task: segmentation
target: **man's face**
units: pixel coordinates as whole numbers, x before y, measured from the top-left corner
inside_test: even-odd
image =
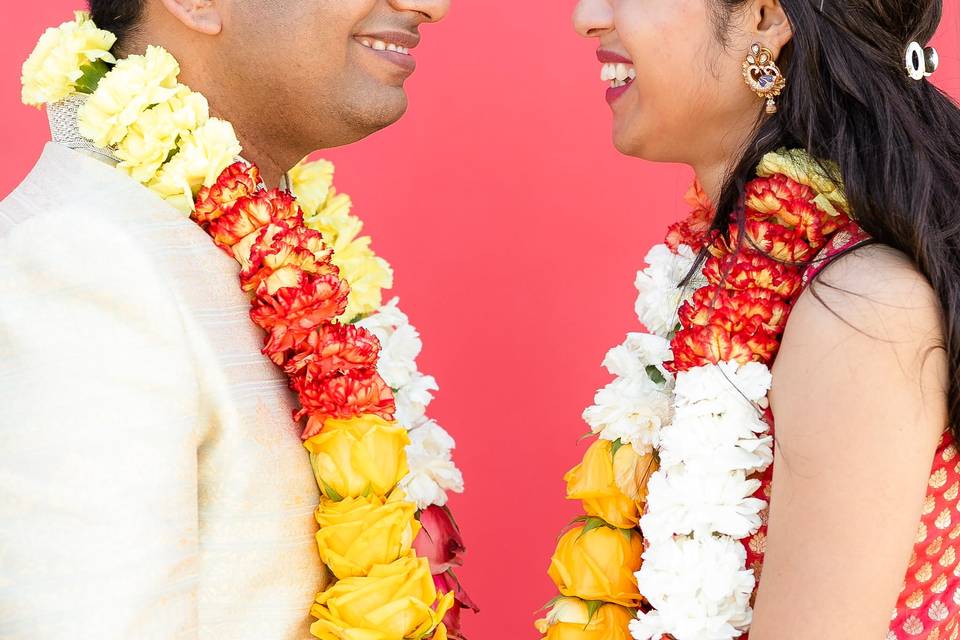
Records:
[[[425,22],[436,22],[446,15],[451,0],[225,0],[222,5],[223,31],[216,62],[220,75],[234,75],[227,79],[234,103],[238,96],[248,96],[246,109],[261,109],[264,125],[282,129],[309,149],[337,146],[353,142],[395,122],[406,111],[407,99],[403,84],[415,69],[414,49],[420,41],[419,26]]]

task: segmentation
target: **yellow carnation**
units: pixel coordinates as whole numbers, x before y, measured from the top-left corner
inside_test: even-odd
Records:
[[[382,290],[393,287],[393,272],[388,262],[374,253],[370,247],[371,239],[367,236],[359,236],[363,226],[362,220],[351,214],[352,202],[348,195],[337,193],[332,184],[334,168],[330,162],[322,161],[302,162],[289,172],[293,191],[302,207],[306,226],[321,233],[325,242],[334,249],[332,263],[339,268],[341,276],[350,286],[347,309],[339,318],[349,321],[376,311],[382,304]]]
[[[120,61],[100,81],[96,90],[78,112],[78,124],[81,135],[102,147],[110,147],[120,142],[127,134],[129,127],[140,118],[142,113],[153,105],[166,102],[178,92],[177,77],[179,73],[179,65],[174,57],[161,47],[149,46],[145,55],[132,55]]]
[[[111,64],[117,62],[110,51],[116,40],[115,36],[109,32],[98,29],[86,12],[76,11],[74,20],[46,30],[31,54],[22,66],[22,101],[26,104],[37,107],[63,99],[76,90],[76,84],[83,74],[82,67],[100,61]]]
[[[311,161],[305,159],[288,172],[288,177],[292,185],[299,204],[305,216],[316,215],[317,211],[327,202],[333,182],[335,169],[333,163],[326,160]]]
[[[381,497],[373,495],[366,497],[348,498],[338,502],[323,498],[315,513],[320,528],[316,535],[320,558],[339,579],[366,575],[376,564],[387,564],[400,558],[412,555],[412,544],[421,527],[415,516],[416,504],[394,499],[389,501]]]
[[[176,94],[164,103],[159,104],[145,111],[137,121],[131,125],[127,134],[118,146],[116,154],[120,161],[118,167],[136,180],[145,183],[153,179],[163,163],[177,147],[178,139],[203,125],[208,120],[209,110],[207,101],[201,94],[193,92],[186,86],[180,84]]]
[[[433,631],[435,640],[447,637],[441,621],[454,602],[454,592],[449,592],[438,598],[427,558],[401,558],[391,563],[374,566],[367,576],[342,579],[316,597],[316,603],[310,611],[318,620],[311,625],[311,633],[322,640],[399,640],[424,638]]]
[[[187,215],[191,213],[194,207],[196,195],[201,188],[213,184],[224,170],[235,161],[242,150],[231,123],[215,118],[210,118],[196,130],[183,135],[178,145],[178,150],[171,160],[164,164],[156,178],[147,184],[149,188]]]
[[[841,183],[837,182],[821,168],[820,163],[835,175],[839,176],[839,166],[832,160],[823,160],[819,162],[803,148],[788,149],[785,146],[764,155],[757,167],[757,175],[763,177],[778,173],[785,175],[795,181],[808,186],[820,193],[814,201],[824,211],[833,215],[838,215],[837,206],[844,212],[849,212],[849,206]]]
[[[573,597],[564,597],[557,600],[545,618],[536,621],[535,626],[540,633],[545,634],[543,640],[631,640],[628,627],[630,620],[635,617],[633,610],[614,604],[603,604],[594,610],[583,600]]]
[[[394,422],[389,422],[377,416],[369,414],[349,419],[330,419],[325,422],[321,432],[303,443],[308,450],[318,485],[326,497],[336,500],[370,494],[384,496],[389,494],[408,470],[405,449],[410,442],[406,429]]]

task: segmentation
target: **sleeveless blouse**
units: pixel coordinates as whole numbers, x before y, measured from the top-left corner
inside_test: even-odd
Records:
[[[914,547],[885,640],[957,640],[960,635],[960,565],[957,560],[960,547],[960,458],[951,430],[945,429],[940,438],[934,458]],[[847,227],[836,233],[830,243],[824,246],[804,272],[802,278],[804,286],[837,255],[871,238],[854,221]],[[759,587],[766,544],[768,508],[761,512],[762,525],[755,534],[743,539],[747,554],[747,568],[753,568]],[[770,502],[773,470],[772,463],[766,471],[755,476],[761,483],[754,496]],[[766,408],[765,417],[773,434],[774,422],[771,408]],[[751,601],[756,598],[757,590],[755,586]]]

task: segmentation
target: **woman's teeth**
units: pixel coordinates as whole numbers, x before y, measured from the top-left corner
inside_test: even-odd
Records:
[[[636,77],[636,71],[633,65],[622,63],[606,63],[602,66],[601,77],[601,81],[610,81],[612,88],[621,87],[633,81]]]
[[[380,51],[384,51],[385,50],[400,53],[405,55],[409,55],[409,49],[395,44],[373,39],[364,39],[360,41],[362,45],[368,48]]]

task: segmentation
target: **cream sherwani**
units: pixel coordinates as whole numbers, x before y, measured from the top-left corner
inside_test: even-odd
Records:
[[[0,205],[0,636],[3,640],[82,639],[160,639],[277,640],[309,638],[309,606],[326,579],[313,539],[318,491],[291,415],[295,399],[282,372],[260,352],[263,334],[248,318],[249,302],[238,286],[238,263],[219,250],[197,225],[96,155],[50,142],[29,177]]]

